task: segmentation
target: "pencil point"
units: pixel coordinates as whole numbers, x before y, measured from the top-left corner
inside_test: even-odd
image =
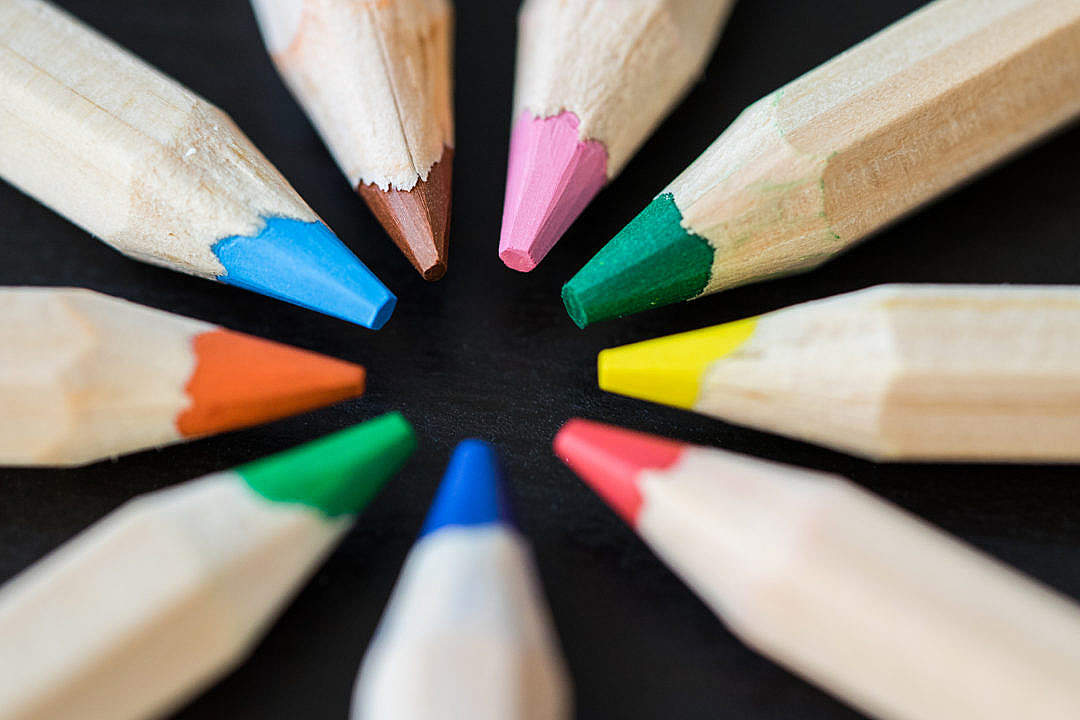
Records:
[[[394,242],[425,280],[433,281],[442,278],[447,268],[449,227],[452,201],[452,174],[453,148],[444,147],[442,157],[431,167],[427,180],[419,180],[411,190],[404,191],[391,188],[385,192],[374,184],[360,184],[357,191],[389,234]]]
[[[198,335],[193,341],[196,365],[185,390],[192,403],[177,419],[177,429],[186,437],[202,436],[259,424],[334,403],[364,393],[365,368],[348,362],[240,333],[220,329]]]
[[[385,414],[363,423],[280,453],[235,468],[252,489],[271,501],[309,505],[330,517],[359,513],[387,480],[402,468],[415,449],[416,440],[411,426],[399,412]]]
[[[513,525],[505,494],[502,475],[494,448],[487,443],[472,438],[461,442],[454,451],[420,535],[426,535],[447,526],[461,526],[499,524]]]
[[[678,460],[685,446],[681,443],[596,422],[580,419],[571,419],[559,431],[554,441],[554,450],[557,456],[575,472],[629,524],[634,526],[642,504],[642,498],[638,486],[640,473],[645,470],[669,468]]]
[[[527,272],[536,267],[607,181],[607,151],[598,141],[581,141],[578,134],[579,120],[572,112],[565,111],[554,117],[537,118],[526,112],[517,120],[512,133],[500,244],[500,258],[511,269]]]
[[[397,299],[361,261],[356,258],[323,223],[274,217],[265,219],[264,227],[255,236],[235,236],[218,241],[212,250],[227,271],[218,280],[374,329],[381,329],[393,311]]]
[[[620,317],[647,309],[694,298],[700,295],[709,282],[714,253],[712,248],[704,238],[686,231],[682,225],[682,216],[670,194],[662,194],[656,198],[591,259],[563,288],[562,295],[568,314],[580,328],[597,321]]]
[[[700,394],[702,378],[708,366],[735,351],[752,336],[756,325],[756,317],[698,330],[664,337],[601,351],[598,356],[598,384],[602,390],[640,399],[686,409],[693,408]]]

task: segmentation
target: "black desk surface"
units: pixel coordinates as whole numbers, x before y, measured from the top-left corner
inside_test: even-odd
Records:
[[[0,580],[8,578],[133,495],[232,466],[396,408],[417,426],[421,448],[403,474],[389,485],[243,666],[177,714],[182,719],[344,719],[356,669],[454,444],[466,435],[489,439],[501,449],[521,523],[532,541],[574,683],[579,718],[779,719],[834,720],[859,715],[744,647],[550,452],[551,437],[565,418],[580,415],[844,475],[1071,595],[1080,597],[1080,470],[1064,466],[880,465],[693,415],[602,393],[595,387],[595,354],[602,348],[704,326],[883,282],[1080,283],[1080,129],[1068,130],[810,274],[765,283],[578,331],[562,311],[560,285],[728,125],[741,108],[914,9],[919,0],[741,1],[702,81],[533,274],[521,275],[503,267],[497,256],[512,89],[516,4],[507,0],[457,0],[455,202],[449,274],[428,285],[408,266],[349,187],[270,65],[246,1],[65,0],[59,4],[226,110],[345,241],[399,295],[398,311],[383,331],[372,332],[265,298],[128,260],[9,186],[0,184],[0,215],[4,224],[0,284],[82,286],[363,363],[369,368],[369,393],[362,399],[253,429],[66,471],[0,469]]]

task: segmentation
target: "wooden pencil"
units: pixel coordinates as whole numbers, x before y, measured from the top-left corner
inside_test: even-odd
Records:
[[[335,546],[379,487],[404,464],[415,444],[410,426],[399,414],[390,414],[268,458],[136,498],[94,525],[0,589],[0,720],[146,720],[173,710],[240,663],[308,577]]]
[[[815,266],[1080,116],[1080,4],[1073,0],[937,0],[747,108],[710,148],[666,188],[562,289],[569,316],[581,326]]]
[[[747,644],[866,713],[888,720],[937,720],[949,718],[1068,720],[1080,715],[1080,608],[1064,597],[841,478],[574,419],[557,434],[555,450],[715,612]]]
[[[527,542],[517,530],[511,515],[494,449],[479,440],[465,440],[456,448],[416,545],[410,551],[382,620],[363,660],[353,696],[352,720],[516,720],[560,720],[572,716],[569,684]]]
[[[399,248],[426,280],[437,280],[446,272],[454,137],[452,109],[452,49],[453,9],[449,0],[251,0],[265,43],[280,73],[323,138],[344,174],[381,222]]]
[[[683,408],[878,460],[1080,462],[1080,287],[1029,286],[887,285],[783,309],[758,317],[603,351],[598,358],[599,384],[605,390]]]
[[[714,47],[733,0],[526,0],[521,9],[512,133],[500,243],[500,259],[512,269],[524,272],[534,269],[604,185],[614,178],[700,75]]]
[[[382,327],[391,313],[396,299],[375,276],[345,247],[223,112],[64,12],[40,0],[8,0],[0,4],[0,160],[0,176],[126,255],[171,269],[239,286],[373,328]]]
[[[86,290],[18,287],[0,290],[0,465],[72,466],[264,422],[358,396],[364,391],[365,370],[360,366]]]

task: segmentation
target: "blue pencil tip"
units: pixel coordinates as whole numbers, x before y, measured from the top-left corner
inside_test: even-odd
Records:
[[[492,446],[482,441],[470,439],[460,443],[453,454],[424,525],[421,537],[447,526],[469,526],[493,524],[513,525],[503,485],[503,480],[496,454]]]
[[[211,248],[227,271],[218,280],[374,329],[381,328],[393,312],[397,298],[341,242],[323,223],[275,217],[267,218],[261,231],[254,236],[234,236],[219,241]]]

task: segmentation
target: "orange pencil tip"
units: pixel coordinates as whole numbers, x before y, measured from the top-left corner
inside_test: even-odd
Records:
[[[193,342],[197,365],[185,389],[192,403],[177,419],[177,427],[181,434],[188,437],[212,434],[270,421],[362,395],[365,384],[365,369],[358,365],[274,342],[222,329],[198,335]]]

